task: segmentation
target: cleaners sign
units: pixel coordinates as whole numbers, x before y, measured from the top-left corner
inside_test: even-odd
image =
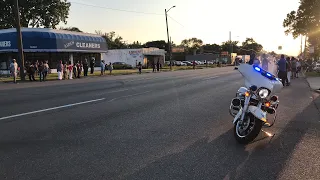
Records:
[[[96,43],[80,42],[71,41],[69,42],[64,44],[64,48],[67,49],[74,46],[74,45],[78,48],[93,49],[98,49],[102,48],[100,46],[100,44]]]

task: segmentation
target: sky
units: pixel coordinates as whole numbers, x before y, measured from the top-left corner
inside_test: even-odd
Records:
[[[97,30],[108,32],[114,31],[124,39],[128,43],[138,41],[143,43],[154,40],[167,40],[166,25],[164,11],[175,5],[168,13],[168,22],[170,35],[175,44],[180,44],[183,39],[195,37],[203,40],[204,44],[222,43],[229,40],[229,33],[231,30],[231,39],[235,41],[244,41],[247,37],[251,37],[264,46],[264,50],[291,55],[299,55],[301,38],[294,40],[291,35],[286,36],[282,24],[283,20],[286,18],[286,14],[293,10],[297,10],[299,4],[299,0],[160,0],[89,0],[69,0],[71,7],[67,25],[60,24],[65,27],[77,27],[83,31],[93,33]],[[282,51],[278,51],[278,46],[283,46]],[[144,12],[142,13],[134,13],[129,11]],[[111,9],[125,10],[124,11],[112,10]]]

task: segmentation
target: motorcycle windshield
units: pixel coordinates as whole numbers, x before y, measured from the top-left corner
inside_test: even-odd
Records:
[[[276,93],[280,91],[282,88],[283,87],[282,84],[278,78],[277,78],[272,74],[262,69],[261,67],[247,64],[241,64],[238,68],[239,71],[243,76],[245,80],[245,86],[248,88],[252,86],[253,85],[257,86],[259,90],[259,88],[266,88],[270,90],[271,92],[270,94]]]

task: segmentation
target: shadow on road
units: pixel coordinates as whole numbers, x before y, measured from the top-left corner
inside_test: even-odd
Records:
[[[248,152],[244,151],[244,147],[235,143],[233,136],[232,130],[230,130],[225,133],[216,139],[208,143],[209,138],[204,138],[199,140],[192,145],[187,148],[182,152],[164,157],[161,159],[151,164],[132,175],[126,178],[127,179],[175,179],[223,179],[226,174],[234,169],[242,162],[247,158]]]
[[[246,148],[236,143],[233,137],[232,129],[210,142],[205,138],[201,139],[180,153],[170,155],[162,158],[157,161],[150,164],[146,167],[125,178],[126,179],[203,179],[262,179],[277,179],[280,175],[294,151],[296,146],[307,132],[308,130],[319,126],[317,118],[320,117],[314,103],[311,103],[304,111],[292,119],[286,126],[281,133],[276,135],[270,142],[268,138],[250,145]],[[254,149],[249,152],[250,147],[251,145]],[[315,100],[320,102],[320,96]]]

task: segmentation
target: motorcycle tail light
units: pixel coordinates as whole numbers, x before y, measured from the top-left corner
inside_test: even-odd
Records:
[[[270,102],[266,102],[265,105],[268,109],[270,106]]]

